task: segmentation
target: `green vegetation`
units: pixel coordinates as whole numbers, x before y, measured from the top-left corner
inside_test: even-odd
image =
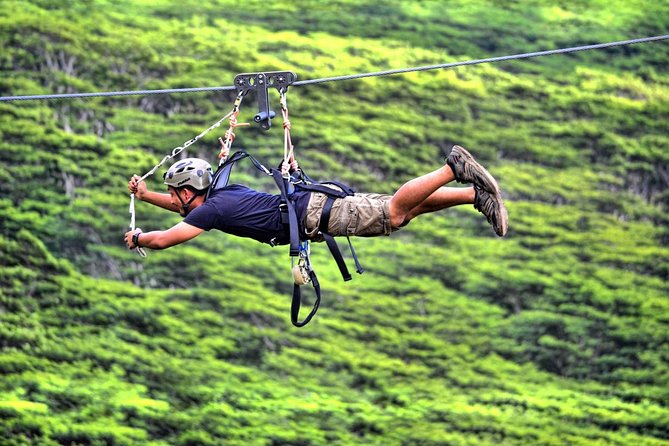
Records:
[[[145,172],[172,150],[229,112],[234,92],[0,104],[0,445],[458,445],[669,444],[669,84],[667,43],[655,43],[522,61],[291,88],[288,99],[299,161],[313,178],[339,178],[360,190],[390,192],[408,179],[440,166],[442,147],[457,141],[477,155],[501,182],[511,217],[509,237],[497,240],[482,216],[468,206],[425,217],[387,239],[360,239],[355,242],[367,274],[343,284],[325,246],[314,246],[314,260],[325,294],[320,312],[306,329],[289,325],[290,273],[287,251],[212,232],[184,245],[140,258],[120,241],[128,224],[126,183],[131,174]],[[412,2],[341,0],[335,2],[125,1],[0,2],[0,95],[230,85],[236,73],[292,69],[303,79],[436,63],[669,33],[669,3],[648,1],[518,2]],[[282,155],[282,134],[276,122],[274,130],[238,129],[236,145],[275,165]],[[138,225],[147,230],[167,228],[179,218],[138,202]],[[190,148],[189,155],[215,159],[222,129]],[[240,165],[234,179],[271,191],[271,181]],[[242,106],[241,120],[251,120],[256,107],[251,97]],[[160,174],[148,186],[161,189]]]

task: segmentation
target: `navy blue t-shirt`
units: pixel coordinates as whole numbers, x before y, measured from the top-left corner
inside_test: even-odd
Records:
[[[289,234],[286,226],[281,223],[281,215],[279,206],[281,202],[281,196],[259,192],[239,184],[231,184],[226,187],[214,190],[204,203],[193,210],[185,218],[183,222],[207,231],[217,229],[230,234],[242,237],[247,237],[268,244],[273,238],[287,244]],[[300,222],[307,206],[309,193],[305,192],[295,192],[296,211]]]

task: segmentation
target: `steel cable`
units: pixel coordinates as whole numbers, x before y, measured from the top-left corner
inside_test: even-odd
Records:
[[[550,55],[571,53],[581,51],[609,48],[613,47],[658,41],[669,39],[669,35],[656,36],[588,45],[565,48],[478,59],[440,64],[355,74],[313,79],[294,82],[292,86],[299,86],[372,77],[393,75],[414,72],[442,69],[471,65],[532,58]],[[216,87],[207,87],[151,90],[121,91],[35,95],[13,96],[0,96],[0,102],[34,100],[64,99],[102,97],[141,95],[148,95],[220,91],[228,91],[235,90],[236,86],[220,86]]]

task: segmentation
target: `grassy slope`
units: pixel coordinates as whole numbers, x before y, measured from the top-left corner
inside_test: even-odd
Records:
[[[338,177],[364,190],[390,191],[405,180],[437,166],[444,141],[458,141],[471,148],[502,181],[512,218],[510,237],[498,241],[473,209],[459,209],[420,220],[389,240],[359,240],[356,244],[368,273],[351,283],[341,283],[322,246],[314,256],[326,299],[317,319],[303,331],[288,324],[289,279],[284,251],[213,233],[184,246],[139,259],[118,244],[126,223],[124,185],[130,172],[145,172],[166,153],[216,120],[231,107],[227,93],[61,102],[0,104],[2,187],[1,355],[0,426],[8,444],[219,444],[222,437],[230,444],[593,444],[664,444],[668,436],[667,263],[666,176],[669,112],[666,43],[561,57],[291,89],[289,103],[301,163],[315,177]],[[4,48],[2,94],[65,91],[227,85],[237,72],[293,68],[304,79],[666,33],[667,6],[639,2],[591,2],[577,7],[461,5],[340,2],[331,8],[312,3],[262,10],[252,1],[243,8],[199,2],[103,4],[46,10],[9,2],[0,25]],[[281,142],[277,129],[265,135],[256,130],[238,131],[238,142],[265,159],[277,159]],[[161,228],[178,220],[139,204],[139,224],[145,229]],[[217,134],[210,136],[190,154],[214,158]],[[269,188],[269,183],[243,167],[238,178]],[[243,112],[248,119],[254,113],[251,99]]]

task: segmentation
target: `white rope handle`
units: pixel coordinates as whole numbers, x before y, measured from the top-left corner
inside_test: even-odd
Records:
[[[130,229],[134,234],[135,228],[135,205],[134,207],[135,194],[130,194],[130,206],[129,211],[131,215],[131,219],[129,227],[130,227]],[[138,246],[135,249],[138,254],[142,257],[146,257],[147,255],[144,249]]]

